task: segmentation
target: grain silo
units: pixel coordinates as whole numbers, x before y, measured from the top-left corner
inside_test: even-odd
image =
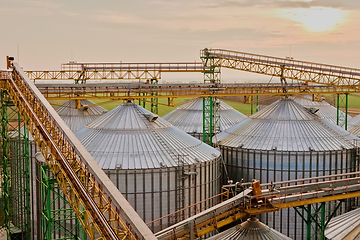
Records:
[[[360,135],[360,115],[357,115],[357,116],[349,120],[348,125],[348,131],[353,134],[359,137]]]
[[[124,103],[105,114],[77,132],[75,134],[109,177],[146,223],[217,194],[220,190],[220,152],[190,136],[156,115],[133,103]]]
[[[203,126],[203,98],[195,98],[188,101],[173,111],[162,117],[171,123],[176,127],[197,138],[202,140]],[[236,110],[232,107],[220,100],[220,130],[222,131],[229,128],[247,118],[245,115]]]
[[[319,110],[316,113],[317,115],[330,121],[336,124],[337,124],[337,120],[339,117],[339,126],[343,126],[345,122],[344,120],[345,116],[345,114],[343,111],[339,110],[339,112],[338,112],[336,107],[333,106],[327,102],[323,100],[321,101],[312,101],[310,96],[307,96],[301,97],[298,96],[294,98],[295,101],[308,108],[311,110],[311,108]],[[349,121],[352,117],[348,115],[347,118]]]
[[[329,121],[312,113],[295,101],[290,99],[281,99],[255,114],[249,118],[217,135],[217,143],[220,147],[230,178],[236,181],[257,179],[264,183],[313,177],[323,175],[338,174],[355,170],[355,156],[356,152],[354,144],[358,138]],[[260,216],[262,222],[290,237],[303,240],[305,225],[293,209],[285,209],[280,211]],[[346,211],[344,204],[338,212]]]
[[[89,100],[71,100],[67,101],[60,106],[56,110],[59,115],[69,127],[73,132],[75,132],[93,121],[98,117],[102,115],[108,111],[103,108]]]
[[[358,208],[351,211],[332,218],[326,227],[325,231],[325,235],[326,239],[333,240],[345,240],[345,239],[349,240],[360,239],[360,208]]]
[[[244,222],[222,232],[212,237],[208,238],[208,240],[290,240],[292,239],[271,228],[262,223],[255,217],[250,217]]]

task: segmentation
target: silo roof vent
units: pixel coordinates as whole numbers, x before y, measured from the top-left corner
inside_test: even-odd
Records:
[[[145,113],[144,116],[151,122],[153,122],[157,120],[158,119],[158,115],[151,113]]]

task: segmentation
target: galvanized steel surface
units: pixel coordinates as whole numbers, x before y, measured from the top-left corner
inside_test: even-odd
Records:
[[[156,168],[177,166],[185,164],[193,164],[219,158],[220,152],[183,132],[173,126],[168,122],[160,118],[152,122],[147,119],[152,113],[145,109],[133,103],[124,103],[97,119],[92,123],[76,132],[77,136],[103,169],[139,169]]]
[[[234,126],[222,132],[215,137],[212,141],[217,141],[219,145],[251,149],[266,150],[289,151],[324,151],[348,149],[353,148],[354,141],[358,138],[332,123],[328,120],[320,117],[315,114],[311,113],[301,105],[293,100],[289,99],[281,99],[255,114]]]
[[[248,219],[244,222],[238,225],[216,235],[207,239],[211,240],[290,240],[292,239],[279,232],[267,226],[254,217]]]
[[[348,121],[348,131],[353,134],[357,136],[360,136],[360,115],[357,115],[357,116],[353,118]]]
[[[148,222],[166,215],[218,194],[220,190],[220,152],[183,132],[147,110],[133,103],[124,103],[100,117],[87,126],[81,129],[75,134],[81,141],[100,166],[127,199],[144,221]],[[160,223],[166,225],[169,219],[165,219]],[[202,207],[207,207],[210,202],[204,202]]]
[[[64,103],[56,110],[59,115],[69,127],[73,132],[75,132],[86,125],[90,123],[100,116],[107,112],[107,110],[96,104],[91,101],[82,99],[80,102],[81,109],[76,109],[76,100],[69,100]]]
[[[294,100],[302,105],[306,107],[314,107],[319,109],[319,110],[316,114],[321,117],[327,119],[332,122],[332,123],[337,124],[337,108],[325,101],[312,101],[310,97],[309,96],[305,96],[303,97],[295,97]],[[343,111],[339,110],[339,116],[345,116],[345,114]],[[349,121],[353,118],[352,117],[348,115],[347,117]],[[344,124],[344,121],[342,121],[342,124]]]
[[[359,239],[360,213],[360,208],[359,208],[343,214],[342,214],[331,219],[325,230],[325,237],[328,239],[332,240],[353,239]],[[353,237],[351,238],[346,238],[350,233]],[[357,228],[358,232],[355,232]]]
[[[328,120],[311,113],[298,103],[290,99],[281,99],[255,114],[249,118],[217,135],[218,142],[223,156],[230,179],[238,182],[243,178],[245,182],[257,179],[262,183],[274,181],[282,181],[326,175],[344,173],[356,170],[355,151],[354,143],[358,138],[332,123]],[[306,235],[306,226],[300,216],[292,209],[284,209],[277,212],[261,215],[259,219],[269,226],[295,239],[303,239]],[[344,213],[349,206],[346,202],[337,210],[337,214]],[[333,209],[334,204],[329,202],[326,206],[327,211]]]
[[[176,127],[192,135],[193,134],[198,133],[202,134],[203,130],[203,98],[195,98],[188,101],[173,111],[163,116],[164,119],[172,123]],[[220,101],[220,130],[222,131],[238,123],[247,118],[244,114],[241,113],[222,101]]]

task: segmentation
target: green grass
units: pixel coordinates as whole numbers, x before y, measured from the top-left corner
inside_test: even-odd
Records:
[[[220,99],[238,111],[246,115],[250,115],[251,111],[250,104],[245,104],[245,103],[232,100]],[[170,112],[174,110],[191,98],[175,98],[175,107],[161,105],[161,104],[158,105],[158,115],[163,116]],[[92,99],[93,102],[103,107],[108,110],[111,110],[119,105],[123,103],[123,100],[110,100]],[[360,95],[353,94],[348,96],[348,108],[360,109]],[[326,100],[331,104],[336,106],[336,95],[326,95]],[[341,95],[340,102],[340,107],[345,107],[345,95]],[[159,103],[166,104],[167,104],[168,98],[159,98]],[[57,101],[51,101],[51,103],[57,105],[61,105],[65,100],[59,100]],[[147,101],[146,105],[146,109],[150,111],[151,107],[151,103]],[[134,103],[139,104],[138,100]]]
[[[189,100],[189,98],[176,98],[175,101],[175,105],[174,107],[161,105],[160,103],[158,106],[158,114],[159,116],[163,116],[170,112],[174,110],[179,106],[183,104],[187,100]],[[93,99],[92,101],[97,104],[108,110],[110,110],[118,106],[124,102],[125,101],[119,100],[101,100]],[[163,104],[167,104],[169,99],[165,98],[159,98],[158,102]],[[151,108],[151,104],[150,102],[146,102],[146,104],[145,108],[149,110],[150,112]],[[135,102],[137,105],[139,102],[137,99]]]
[[[360,95],[354,94],[349,94],[348,97],[348,108],[351,108],[360,109]],[[330,95],[325,95],[327,101],[334,106],[336,106],[337,102],[337,96],[334,94]],[[341,95],[340,96],[340,107],[345,107],[345,95],[343,94]]]
[[[181,105],[187,101],[185,100],[189,100],[191,98],[175,98],[175,105],[174,107],[161,105],[161,104],[158,105],[158,114],[159,116],[163,116],[170,112],[174,110]],[[235,101],[231,100],[221,100],[223,101],[231,106],[235,109],[241,112],[246,115],[250,115],[250,105]],[[108,110],[110,110],[114,108],[123,103],[123,101],[121,100],[103,100],[93,99],[92,101],[97,104]],[[167,104],[168,99],[166,98],[159,98],[159,103],[165,104]],[[151,110],[151,104],[150,102],[146,102],[146,109]],[[140,102],[136,101],[134,102],[137,104]]]
[[[360,109],[360,96],[358,95],[349,95],[348,98],[348,108],[355,108]],[[345,108],[345,103],[344,106]]]
[[[251,113],[251,105],[236,101],[232,100],[226,100],[222,99],[220,100],[226,103],[232,107],[236,110],[246,115],[250,115]]]
[[[245,104],[245,103],[232,100],[220,99],[224,102],[231,106],[238,111],[246,115],[250,115],[251,111],[250,104]],[[175,107],[161,105],[161,104],[158,105],[158,115],[163,116],[170,112],[174,110],[191,98],[175,98]],[[90,100],[108,110],[112,109],[123,103],[123,100],[108,100],[94,99]],[[360,109],[360,95],[348,95],[348,108],[353,108]],[[331,104],[336,106],[336,95],[326,95],[326,100]],[[341,95],[340,102],[340,107],[345,107],[345,95]],[[166,104],[167,104],[168,98],[159,98],[159,103]],[[146,109],[151,110],[151,103],[147,101],[146,105]],[[138,100],[134,103],[139,104]],[[62,101],[55,102],[58,104]]]

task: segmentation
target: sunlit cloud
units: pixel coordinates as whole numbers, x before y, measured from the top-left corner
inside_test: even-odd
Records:
[[[139,22],[139,19],[135,17],[129,15],[123,14],[119,14],[109,13],[107,14],[100,14],[96,15],[96,19],[99,21],[108,23],[121,24],[128,23],[132,23]]]
[[[303,28],[310,32],[317,33],[331,31],[336,29],[340,25],[344,24],[346,21],[347,12],[343,10],[331,8],[323,7],[312,7],[310,8],[300,8],[279,10],[282,16],[300,24]]]

